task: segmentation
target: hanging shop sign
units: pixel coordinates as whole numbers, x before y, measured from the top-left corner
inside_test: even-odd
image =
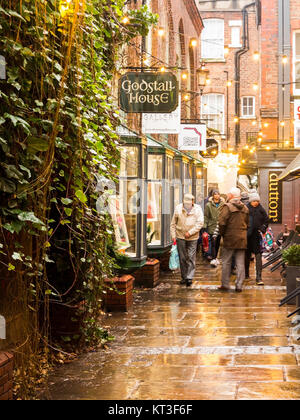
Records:
[[[218,155],[219,151],[219,144],[217,140],[213,139],[207,139],[206,142],[206,149],[200,152],[200,155],[204,158],[214,158]]]
[[[181,116],[181,104],[179,99],[179,104],[176,110],[170,113],[156,113],[152,114],[152,113],[143,114],[142,119],[142,130],[143,134],[180,134]]]
[[[122,110],[127,113],[170,113],[176,110],[178,106],[178,94],[179,96],[178,82],[176,76],[171,73],[138,73],[130,72],[121,77],[119,81],[119,105]]]
[[[295,119],[294,126],[294,147],[296,148],[300,148],[300,100],[296,100],[295,98],[294,103],[294,121]]]
[[[181,127],[178,142],[178,146],[179,150],[188,151],[200,151],[206,149],[206,124],[181,124]]]
[[[271,223],[280,224],[282,223],[282,183],[278,181],[278,177],[281,173],[281,171],[269,171],[269,178],[268,185],[269,183],[268,194],[268,202],[269,218]]]

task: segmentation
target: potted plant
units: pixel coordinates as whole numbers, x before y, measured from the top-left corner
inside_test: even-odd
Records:
[[[287,291],[287,295],[291,293],[296,287],[296,278],[300,278],[300,245],[292,245],[287,249],[283,251],[282,258],[286,266],[286,279]],[[289,304],[296,305],[296,298],[289,302]]]
[[[109,243],[108,248],[108,253],[113,259],[115,263],[113,271],[114,271],[115,277],[105,279],[105,288],[104,292],[105,296],[105,307],[107,311],[126,311],[133,305],[133,286],[134,278],[129,274],[133,271],[131,259],[121,252],[113,245]]]

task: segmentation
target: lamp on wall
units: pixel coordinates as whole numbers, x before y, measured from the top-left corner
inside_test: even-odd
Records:
[[[199,87],[200,93],[201,97],[203,93],[203,91],[207,83],[209,72],[209,70],[202,67],[201,65],[201,67],[197,69],[197,83]]]

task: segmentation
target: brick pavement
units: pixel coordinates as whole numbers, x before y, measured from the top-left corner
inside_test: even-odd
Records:
[[[278,307],[279,301],[285,294],[285,287],[277,272],[271,274],[268,270],[263,273],[264,287],[257,287],[253,280],[247,283],[242,294],[233,292],[221,292],[217,290],[220,280],[220,268],[213,269],[208,264],[198,261],[195,282],[191,288],[179,285],[179,275],[165,274],[160,285],[153,290],[139,290],[135,295],[134,307],[129,313],[108,315],[103,324],[109,326],[116,339],[107,350],[88,354],[76,362],[60,368],[51,376],[46,398],[53,399],[131,400],[156,399],[185,400],[300,399],[300,347],[295,339],[291,325],[286,316],[294,307]]]

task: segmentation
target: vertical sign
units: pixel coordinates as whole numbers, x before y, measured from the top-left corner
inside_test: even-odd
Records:
[[[282,171],[274,171],[270,170],[269,173],[269,178],[268,185],[269,183],[268,194],[268,204],[269,218],[271,223],[282,224],[282,183],[278,181],[278,176]]]

